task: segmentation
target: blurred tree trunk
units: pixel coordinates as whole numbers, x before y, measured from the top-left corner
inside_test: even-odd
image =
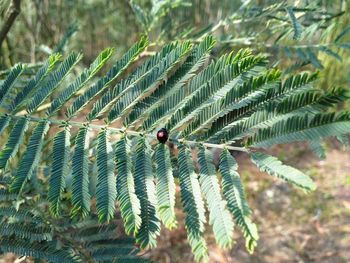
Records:
[[[0,32],[0,49],[1,47],[3,42],[6,38],[7,35],[10,30],[11,27],[15,21],[20,12],[20,6],[21,0],[12,0],[11,4],[6,15],[4,24],[3,24],[1,29]]]

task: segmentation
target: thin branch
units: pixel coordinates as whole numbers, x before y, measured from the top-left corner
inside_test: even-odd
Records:
[[[119,133],[124,133],[135,136],[142,136],[140,135],[146,136],[152,139],[156,139],[156,136],[153,134],[146,134],[142,132],[138,132],[133,130],[129,130],[125,128],[108,127],[107,125],[102,125],[72,121],[68,121],[67,124],[76,127],[85,127],[87,124],[90,128],[99,130],[107,128],[112,132]],[[190,141],[183,139],[169,139],[170,142],[175,143],[183,143],[189,145],[202,145],[207,147],[214,148],[222,149],[227,148],[228,150],[244,152],[248,153],[249,149],[245,147],[238,147],[225,144],[216,144],[201,142],[194,141]],[[57,125],[61,125],[65,123],[65,120],[51,119],[46,119],[52,124]],[[32,116],[27,116],[31,122],[39,122],[43,120],[43,118],[36,117]],[[19,115],[13,116],[14,115],[9,115],[12,119],[17,119],[24,117]]]
[[[0,31],[0,49],[2,45],[2,44],[11,28],[15,21],[17,17],[20,13],[20,6],[21,0],[12,0],[12,1],[8,10],[8,14],[6,19]]]
[[[238,147],[225,144],[220,144],[204,143],[193,141],[182,140],[178,140],[178,141],[183,142],[190,145],[196,145],[200,144],[207,147],[212,148],[225,149],[225,148],[229,150],[236,151],[244,152],[248,153],[249,151],[249,149],[244,147]]]

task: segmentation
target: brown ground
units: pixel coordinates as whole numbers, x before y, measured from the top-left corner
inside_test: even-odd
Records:
[[[223,251],[216,246],[212,233],[208,232],[207,237],[209,245],[210,263],[244,263],[248,262],[259,263],[299,262],[342,263],[350,263],[350,149],[344,149],[338,144],[333,142],[325,160],[320,160],[316,157],[301,144],[296,144],[273,150],[273,154],[289,164],[301,169],[312,177],[317,182],[318,188],[315,192],[307,194],[267,175],[261,174],[250,162],[246,155],[238,155],[237,159],[240,165],[240,173],[245,183],[246,191],[254,216],[254,221],[258,224],[260,237],[257,249],[252,256],[245,251],[244,241],[238,229],[234,230],[236,243],[230,251]],[[171,232],[163,229],[159,243],[158,248],[145,254],[156,262],[165,263],[180,263],[194,262],[187,241],[184,227],[181,223],[179,229]],[[183,214],[179,213],[178,220],[182,223]]]

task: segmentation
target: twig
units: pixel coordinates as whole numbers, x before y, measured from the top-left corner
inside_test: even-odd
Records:
[[[67,124],[72,126],[79,127],[85,127],[87,124],[89,128],[101,130],[108,127],[108,130],[118,133],[124,133],[135,136],[142,136],[140,135],[146,136],[152,139],[156,139],[156,136],[152,134],[146,134],[142,132],[138,132],[133,130],[129,130],[125,128],[109,127],[106,125],[102,125],[72,121],[68,121]],[[238,147],[225,144],[216,144],[201,142],[194,141],[190,141],[183,139],[169,139],[170,142],[175,143],[183,143],[189,145],[202,145],[207,147],[214,148],[222,149],[227,148],[228,150],[244,152],[249,153],[249,149],[245,147]],[[65,123],[65,120],[51,119],[47,119],[47,121],[55,125],[61,125]],[[44,120],[44,118],[42,118],[31,116],[27,116],[30,121],[37,122]],[[16,119],[23,117],[18,115],[14,116],[13,115],[9,115],[11,118]]]

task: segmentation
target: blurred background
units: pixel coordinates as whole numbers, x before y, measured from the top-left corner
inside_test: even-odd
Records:
[[[82,68],[92,62],[101,50],[107,47],[115,47],[117,56],[121,54],[144,34],[149,37],[151,45],[142,55],[146,57],[166,42],[188,39],[197,42],[210,33],[214,35],[218,43],[212,54],[214,59],[222,53],[247,47],[257,53],[262,52],[269,56],[270,66],[283,69],[286,75],[304,71],[319,72],[320,78],[316,84],[326,89],[336,86],[350,87],[350,0],[301,0],[297,1],[243,0],[109,0],[0,0],[0,77],[6,74],[8,69],[18,62],[28,63],[32,67],[38,67],[49,54],[57,52],[81,51],[84,55]],[[252,256],[246,252],[241,234],[237,233],[236,244],[231,251],[223,251],[216,247],[212,233],[207,233],[210,246],[210,262],[326,262],[345,263],[350,262],[350,159],[349,148],[334,140],[322,143],[322,150],[315,151],[302,144],[275,147],[272,153],[282,160],[302,170],[313,177],[317,183],[318,190],[310,194],[306,194],[284,183],[275,181],[260,173],[249,162],[244,154],[236,156],[240,165],[240,172],[245,182],[247,195],[260,231],[260,240],[256,251]],[[157,249],[143,253],[156,262],[193,262],[183,223],[177,230],[170,232],[164,229]],[[12,262],[13,255],[5,255],[0,262]],[[178,219],[183,218],[179,208]],[[350,105],[341,105],[346,108],[350,109]]]

